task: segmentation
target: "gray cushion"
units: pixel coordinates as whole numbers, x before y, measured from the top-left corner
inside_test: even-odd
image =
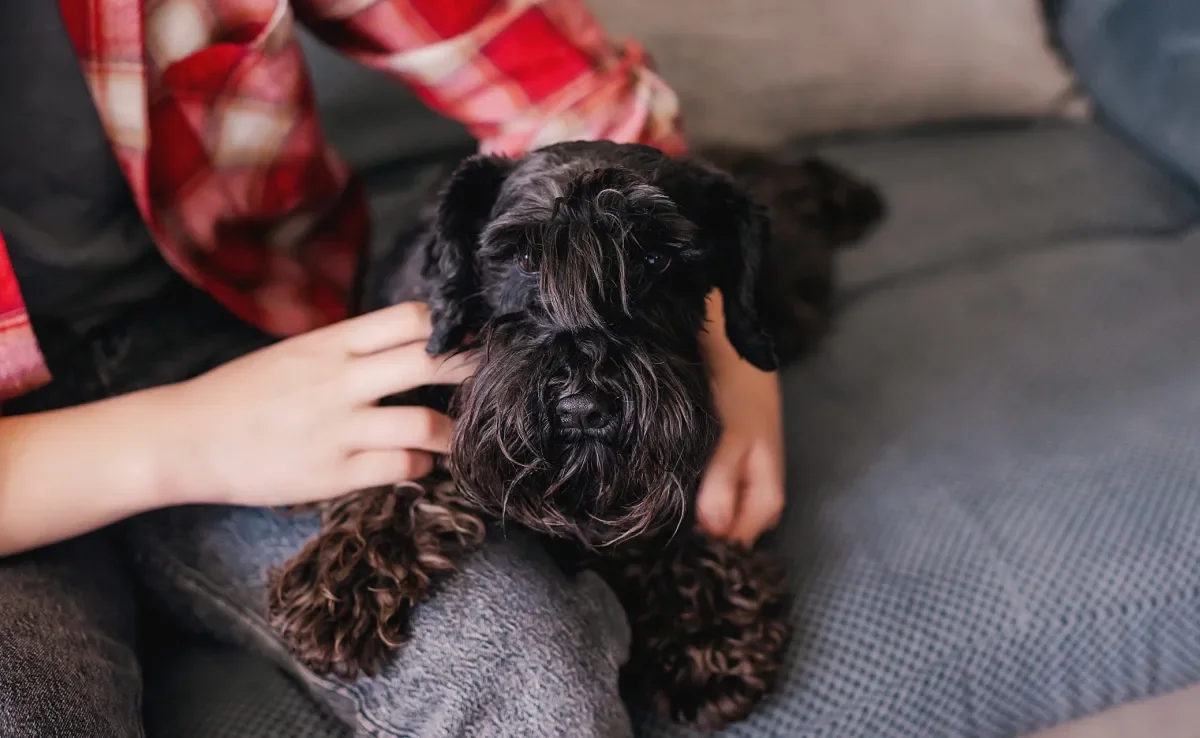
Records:
[[[634,38],[644,43],[658,70],[678,93],[690,137],[771,146],[794,134],[883,128],[937,120],[1044,116],[1082,112],[1070,93],[1072,80],[1047,45],[1038,0],[838,0],[834,2],[798,2],[794,0],[689,0],[686,4],[637,0],[588,0],[609,35]]]
[[[937,129],[820,146],[820,150],[880,184],[892,211],[883,231],[866,248],[849,253],[844,260],[844,290],[855,292],[880,280],[893,280],[992,254],[1002,258],[1030,248],[1097,235],[1174,232],[1199,212],[1194,198],[1140,155],[1096,126],[1053,121],[1036,121],[1025,124]]]
[[[893,212],[887,226],[843,263],[848,296],[837,334],[821,357],[785,375],[791,507],[776,540],[791,559],[796,580],[798,636],[786,685],[755,716],[729,733],[746,738],[1012,736],[1200,679],[1200,453],[1200,342],[1194,338],[1200,315],[1195,275],[1200,269],[1200,234],[1178,235],[1197,215],[1197,206],[1157,173],[1093,128],[1053,125],[830,144],[824,149],[884,185]],[[258,688],[218,689],[208,667],[183,661],[174,678],[195,683],[191,698],[227,721],[203,735],[272,735],[245,728],[251,708],[264,725],[293,725],[299,707],[276,697],[282,674],[262,671]],[[642,735],[673,738],[681,732],[647,718]]]
[[[1001,259],[980,259],[872,293],[847,307],[837,339],[812,365],[788,375],[786,395],[792,506],[779,538],[792,563],[799,599],[795,617],[800,630],[787,682],[768,706],[729,734],[759,738],[1008,737],[1200,681],[1200,438],[1200,295],[1194,287],[1200,256],[1199,232],[1187,238],[1118,237],[1063,241]],[[677,731],[655,726],[646,736],[677,736]]]

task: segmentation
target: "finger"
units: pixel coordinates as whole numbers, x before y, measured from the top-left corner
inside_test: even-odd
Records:
[[[370,407],[357,411],[351,419],[350,442],[355,451],[406,449],[440,453],[448,453],[453,430],[453,421],[447,416],[432,409],[423,407],[390,407]]]
[[[369,401],[422,386],[431,385],[459,384],[474,372],[474,357],[468,354],[457,354],[435,357],[428,355],[421,344],[409,344],[355,359],[348,368],[347,380],[356,397]]]
[[[337,324],[330,328],[338,334],[336,339],[348,354],[361,356],[416,342],[423,342],[433,333],[429,309],[426,304],[418,302],[405,302],[363,314]]]
[[[742,462],[741,447],[736,444],[719,444],[707,468],[697,496],[697,515],[700,526],[709,534],[722,539],[728,534],[733,523],[738,504],[740,470],[743,466]]]
[[[424,452],[407,450],[368,450],[351,455],[346,462],[343,477],[346,489],[356,490],[398,483],[421,478],[431,473],[434,467],[433,455]]]
[[[765,532],[778,523],[784,507],[785,497],[782,478],[774,469],[768,458],[764,460],[765,453],[751,456],[747,468],[747,483],[741,497],[739,508],[729,534],[729,539],[751,546]]]

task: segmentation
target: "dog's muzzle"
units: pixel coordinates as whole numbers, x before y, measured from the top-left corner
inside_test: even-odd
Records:
[[[456,401],[457,424],[450,463],[465,499],[488,513],[546,534],[575,539],[586,546],[601,547],[681,525],[717,436],[717,428],[702,362],[664,339],[602,336],[595,334],[564,335],[531,321],[513,320],[491,327],[482,334],[481,361],[472,380],[462,386]]]

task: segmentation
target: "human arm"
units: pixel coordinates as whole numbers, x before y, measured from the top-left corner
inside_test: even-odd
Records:
[[[154,508],[184,504],[289,505],[337,496],[354,490],[420,477],[432,469],[432,453],[445,452],[451,431],[449,418],[422,407],[376,407],[379,398],[420,385],[456,383],[470,374],[470,359],[427,357],[423,348],[430,331],[428,311],[422,304],[402,304],[313,331],[250,354],[190,380],[62,410],[0,419],[0,556],[49,544]]]
[[[12,417],[0,417],[0,557],[78,535],[166,503],[169,498],[155,482],[154,434],[146,431],[160,425],[163,413],[161,392],[150,390],[67,409]]]
[[[301,0],[293,4],[299,19],[318,37],[344,55],[392,77],[412,88],[424,103],[437,112],[462,123],[478,139],[483,153],[518,154],[553,142],[576,139],[647,143],[675,155],[685,151],[676,95],[652,69],[640,46],[631,42],[619,44],[608,38],[582,0],[538,0],[520,3],[491,0],[451,3],[440,0],[383,0],[347,13],[347,4],[336,0]]]
[[[704,476],[698,495],[697,505],[700,525],[711,535],[748,544],[752,543],[763,533],[777,525],[785,503],[785,465],[783,439],[782,404],[778,374],[760,370],[741,358],[726,335],[722,298],[719,292],[714,292],[707,303],[707,325],[700,338],[709,370],[715,404],[723,427],[720,440]]]

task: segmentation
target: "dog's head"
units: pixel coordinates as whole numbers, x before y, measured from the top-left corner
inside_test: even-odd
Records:
[[[423,266],[435,328],[427,349],[435,355],[471,346],[480,358],[476,375],[457,392],[454,411],[458,418],[450,465],[464,496],[484,510],[533,529],[599,547],[682,524],[692,512],[690,502],[719,432],[700,346],[709,292],[721,291],[727,337],[744,358],[765,371],[776,367],[772,341],[759,320],[760,265],[770,233],[766,213],[727,176],[698,162],[670,158],[649,147],[598,142],[575,142],[547,147],[515,160],[477,154],[461,164],[443,190]]]

